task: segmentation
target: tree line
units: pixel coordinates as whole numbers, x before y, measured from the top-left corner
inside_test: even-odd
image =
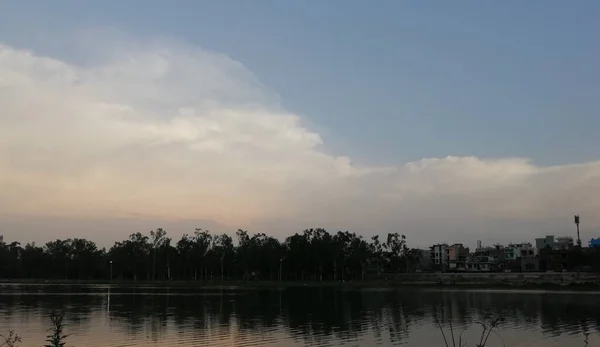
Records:
[[[377,235],[368,240],[359,235],[346,231],[339,231],[333,234],[321,228],[308,229],[288,237],[282,242],[263,233],[250,234],[245,230],[238,230],[234,238],[227,234],[211,234],[208,230],[198,229],[192,234],[185,234],[175,243],[161,227],[146,234],[138,233],[131,234],[128,239],[118,242],[108,249],[99,247],[92,241],[78,238],[52,241],[40,247],[34,243],[22,245],[18,242],[7,243],[0,234],[0,278],[11,279],[143,280],[256,280],[343,281],[364,279],[365,273],[395,273],[413,271],[419,260],[420,250],[408,248],[405,235],[390,232],[382,242]]]

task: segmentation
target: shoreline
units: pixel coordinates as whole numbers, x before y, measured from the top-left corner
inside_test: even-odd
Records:
[[[151,281],[116,280],[110,281],[102,280],[18,279],[1,279],[0,285],[50,285],[73,286],[130,287],[186,288],[229,289],[239,288],[244,289],[282,289],[306,287],[311,288],[360,289],[425,289],[478,290],[531,290],[574,291],[600,291],[600,281],[578,281],[566,282],[544,281],[540,282],[514,281],[467,281],[443,280],[439,281],[423,280],[407,280],[403,281],[393,280],[371,280],[342,282],[338,281],[270,281],[266,280],[248,281],[237,280],[177,281]]]

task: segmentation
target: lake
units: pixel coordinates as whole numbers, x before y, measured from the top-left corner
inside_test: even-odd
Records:
[[[470,346],[475,346],[481,330],[476,322],[488,316],[500,316],[504,318],[496,334],[491,334],[487,346],[502,346],[502,338],[508,347],[566,346],[573,347],[586,346],[586,334],[589,346],[600,346],[600,294],[532,291],[430,290],[345,289],[301,287],[283,289],[203,288],[123,287],[56,285],[0,285],[0,334],[13,329],[23,338],[22,347],[42,346],[50,324],[48,317],[52,310],[61,309],[65,311],[67,346],[79,347],[108,346],[316,346],[445,346],[435,317],[451,324],[456,335],[464,330],[463,339]]]

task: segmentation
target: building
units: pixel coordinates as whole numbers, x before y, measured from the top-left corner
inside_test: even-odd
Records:
[[[539,253],[539,251],[548,247],[552,249],[554,248],[555,240],[555,239],[554,235],[548,235],[543,238],[536,238],[535,240],[537,252]]]
[[[545,248],[540,251],[539,259],[540,263],[540,269],[543,271],[558,271],[556,272],[566,271],[569,267],[570,262],[569,259],[569,253],[567,249],[555,249]]]
[[[465,248],[463,244],[458,243],[452,245],[448,247],[448,267],[450,271],[466,271],[466,265],[467,259],[469,255],[469,248]]]
[[[524,243],[518,244],[516,245],[519,250],[520,248],[520,253],[521,259],[531,259],[535,258],[536,254],[535,249],[531,243],[527,242],[528,243]]]
[[[504,248],[504,259],[507,261],[515,261],[527,257],[535,257],[535,251],[531,243],[526,243],[514,244],[510,243],[507,247]]]
[[[593,238],[589,241],[588,245],[590,249],[591,248],[600,247],[600,238],[595,239]]]
[[[496,245],[491,247],[480,247],[467,259],[466,266],[466,271],[473,272],[490,272],[503,270],[504,264],[505,247],[501,245]]]
[[[555,237],[552,235],[548,235],[543,238],[536,238],[536,246],[538,255],[542,249],[549,248],[553,250],[565,250],[572,249],[574,246],[573,238],[569,236]]]
[[[535,258],[535,250],[533,246],[529,243],[512,244],[512,243],[504,248],[504,271],[520,272],[524,271],[523,266],[524,260],[528,259],[530,260]],[[534,271],[535,266],[530,265],[526,265],[525,268],[529,271]],[[529,262],[526,264],[531,264],[536,262]]]
[[[430,247],[430,260],[432,267],[436,270],[444,270],[447,268],[449,261],[449,246],[446,244],[438,244]]]
[[[522,258],[520,262],[520,268],[521,272],[536,272],[540,271],[540,259],[538,258],[532,257],[534,258]]]
[[[560,237],[557,237],[556,240],[554,249],[557,250],[568,250],[573,248],[574,244],[573,237],[569,236],[564,236]]]

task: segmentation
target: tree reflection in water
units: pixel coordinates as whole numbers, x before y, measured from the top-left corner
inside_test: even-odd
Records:
[[[597,335],[600,330],[600,316],[596,313],[600,306],[600,297],[589,294],[569,294],[463,291],[445,291],[345,290],[329,288],[291,288],[283,290],[262,290],[158,288],[111,288],[109,297],[107,287],[43,286],[3,286],[0,296],[1,317],[0,327],[7,331],[10,326],[39,324],[39,316],[48,316],[53,310],[62,309],[66,312],[65,321],[73,338],[73,345],[78,336],[94,335],[98,320],[105,322],[111,333],[138,339],[158,342],[165,338],[192,339],[196,341],[253,336],[267,340],[285,337],[300,344],[325,344],[340,341],[360,341],[367,339],[376,343],[405,343],[415,329],[428,329],[436,335],[435,316],[459,329],[463,329],[472,325],[485,315],[503,317],[507,320],[501,327],[501,333],[510,340],[511,330],[532,330],[550,338],[566,334],[579,335],[582,347],[586,335]]]

